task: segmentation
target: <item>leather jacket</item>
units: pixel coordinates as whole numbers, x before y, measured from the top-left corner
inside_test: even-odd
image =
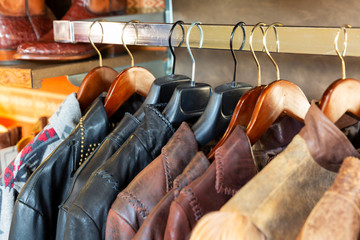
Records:
[[[326,192],[311,212],[304,225],[299,236],[297,238],[298,240],[309,239],[327,240],[344,239],[359,239],[360,225],[360,214],[359,210],[360,202],[360,159],[352,157],[348,157],[343,161],[338,174],[332,186]]]
[[[71,184],[65,196],[63,203],[60,205],[57,223],[56,235],[56,239],[63,239],[64,235],[66,218],[67,213],[69,208],[78,195],[80,191],[95,170],[104,164],[122,145],[132,133],[133,133],[140,123],[140,121],[127,112],[118,125],[105,139],[102,143],[100,147],[95,150],[95,151],[84,164],[81,165],[74,176]]]
[[[69,136],[64,140],[34,172],[29,179],[20,193],[16,202],[11,226],[9,239],[42,239],[46,240],[55,238],[58,207],[62,200],[65,193],[71,182],[71,178],[81,163],[86,160],[86,157],[97,147],[110,131],[110,126],[103,104],[102,98],[98,97],[93,103],[85,116],[81,118],[79,123]]]
[[[119,192],[123,190],[140,171],[146,167],[149,163],[159,155],[162,147],[166,144],[173,134],[175,130],[170,123],[154,106],[148,105],[145,109],[145,117],[139,126],[135,131],[122,146],[105,164],[92,174],[90,178],[82,189],[77,197],[68,210],[65,226],[65,239],[103,239],[105,236],[105,228],[107,216],[111,206]]]
[[[241,127],[237,126],[223,145],[216,151],[215,160],[205,172],[205,173],[181,190],[179,196],[171,203],[169,215],[164,236],[164,239],[187,239],[192,229],[200,218],[205,214],[210,211],[218,210],[239,189],[256,174],[257,170],[251,153],[251,149],[245,132]]]
[[[204,214],[213,211],[218,210],[243,186],[256,175],[259,170],[276,155],[281,152],[303,125],[296,120],[288,117],[284,117],[273,125],[257,143],[256,150],[256,155],[251,146],[249,140],[244,130],[239,126],[237,126],[226,141],[216,152],[214,161],[202,176],[196,179],[181,191],[179,196],[172,202],[165,232],[164,239],[187,239],[196,223],[201,219]],[[290,131],[283,131],[286,129],[293,129]]]
[[[149,239],[154,240],[161,240],[163,239],[167,221],[169,213],[170,206],[172,201],[177,198],[181,190],[193,181],[204,173],[210,164],[204,153],[200,151],[193,158],[180,175],[174,180],[173,187],[159,202],[153,209],[148,216],[137,232],[133,239],[136,240],[145,240]]]
[[[250,223],[246,223],[254,226],[258,229],[260,233],[255,239],[296,239],[300,231],[311,211],[326,191],[332,184],[341,165],[344,159],[349,156],[354,156],[359,158],[360,156],[352,144],[347,138],[322,112],[313,102],[305,118],[305,127],[294,138],[285,150],[275,158],[231,199],[221,208],[221,212],[237,212],[249,219]],[[239,236],[239,239],[246,238],[246,231],[243,232],[244,236]],[[218,230],[221,231],[221,225]]]
[[[154,207],[168,191],[172,189],[174,180],[182,171],[196,153],[197,149],[197,143],[194,134],[187,124],[184,121],[179,128],[174,134],[167,144],[161,149],[161,154],[144,169],[139,173],[123,191],[119,193],[116,199],[112,205],[107,218],[105,239],[132,239],[137,231]]]

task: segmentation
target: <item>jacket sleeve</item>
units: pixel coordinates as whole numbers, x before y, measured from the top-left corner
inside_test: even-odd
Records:
[[[110,209],[107,219],[105,238],[106,240],[117,239],[131,239],[135,236],[136,232],[135,231],[127,221],[122,217],[117,214],[114,210]]]
[[[46,229],[50,229],[51,223],[44,221],[43,217],[37,210],[30,207],[17,199],[15,206],[15,209],[13,215],[12,222],[10,230],[9,239],[12,240],[20,239],[18,240],[27,239],[35,239],[39,240],[44,239],[50,239],[54,237],[50,231],[46,231]],[[24,222],[22,219],[31,219],[31,221]]]
[[[173,201],[170,207],[170,211],[168,219],[164,236],[164,240],[165,240],[189,239],[188,238],[191,232],[191,227],[186,214],[181,206],[175,201]]]
[[[93,220],[83,209],[78,206],[74,204],[72,204],[68,213],[65,228],[64,239],[83,239],[92,240],[96,239],[97,240],[102,238],[101,230],[99,228]]]

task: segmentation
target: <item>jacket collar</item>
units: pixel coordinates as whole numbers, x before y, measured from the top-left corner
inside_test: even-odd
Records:
[[[79,123],[73,131],[72,134],[74,137],[71,141],[79,145],[80,149],[76,150],[73,150],[75,159],[79,159],[79,165],[86,161],[87,159],[95,150],[100,144],[110,130],[110,125],[109,120],[106,113],[103,102],[104,99],[101,95],[97,98],[96,98],[90,106],[86,114],[82,117],[80,119]]]
[[[229,195],[234,195],[238,189],[239,189],[249,180],[257,173],[257,171],[252,154],[250,142],[245,132],[241,127],[237,126],[226,141],[215,153],[216,176],[215,187],[218,193]]]
[[[107,139],[111,139],[112,141],[117,143],[120,146],[125,142],[127,138],[131,135],[140,124],[140,121],[130,113],[126,112],[124,116],[113,131],[107,136]]]
[[[303,128],[304,124],[286,115],[279,118],[265,133],[252,147],[253,152],[256,162],[258,170],[259,171],[265,167],[276,155],[283,151],[292,140],[297,133]]]
[[[318,164],[326,169],[334,172],[338,172],[344,158],[349,156],[360,157],[360,156],[352,144],[336,125],[328,119],[313,101],[309,110],[305,118],[305,127],[301,130],[299,134],[305,141],[312,157]]]
[[[49,118],[49,124],[53,127],[55,131],[58,135],[61,140],[63,140],[68,137],[73,129],[74,129],[79,122],[80,119],[82,115],[81,114],[80,106],[78,101],[76,97],[76,93],[73,93],[69,95],[68,96],[59,107],[55,113]]]
[[[145,116],[141,123],[138,127],[134,134],[139,139],[141,139],[142,146],[144,147],[152,159],[154,159],[159,155],[158,149],[161,149],[162,146],[165,146],[170,137],[174,134],[175,130],[171,123],[162,115],[160,111],[163,107],[163,105],[147,105],[145,108]]]
[[[252,148],[244,129],[238,126],[235,129],[228,139],[215,153],[216,171],[216,178],[215,187],[218,192],[223,194],[234,195],[238,189],[239,189],[267,164],[271,159],[284,150],[294,137],[304,125],[291,117],[286,116],[281,118],[272,125],[256,144]],[[235,178],[237,182],[233,182]]]
[[[210,162],[202,151],[198,151],[195,155],[190,162],[183,171],[181,175],[177,176],[175,180],[173,185],[174,193],[175,198],[179,195],[181,190],[193,181],[198,177],[202,175],[210,165]]]
[[[161,153],[161,157],[164,169],[166,180],[166,193],[172,189],[174,179],[180,174],[182,174],[178,171],[184,168],[180,166],[186,166],[186,164],[189,160],[189,156],[191,156],[190,158],[196,154],[197,150],[197,143],[194,135],[187,123],[183,122],[166,145],[162,149]]]

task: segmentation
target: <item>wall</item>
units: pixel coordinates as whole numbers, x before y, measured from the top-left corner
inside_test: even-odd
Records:
[[[215,24],[235,24],[240,21],[244,21],[247,25],[253,25],[261,21],[267,23],[280,22],[286,25],[309,26],[341,26],[345,24],[350,24],[355,27],[359,26],[360,14],[360,2],[353,0],[344,1],[328,0],[297,0],[225,0],[221,1],[211,0],[199,0],[195,1],[173,0],[174,21],[181,19],[188,23],[198,20],[204,23]],[[330,83],[341,77],[341,64],[339,58],[335,56],[303,55],[294,54],[272,54],[280,68],[281,78],[292,81],[301,87],[309,99],[318,99]],[[196,61],[196,81],[209,83],[214,86],[232,81],[233,62],[230,51],[218,50],[193,50]],[[238,69],[238,81],[248,82],[255,85],[257,81],[257,72],[254,60],[249,52],[237,52],[239,62]],[[275,80],[275,69],[264,52],[258,55],[262,70],[262,83],[267,84]],[[178,59],[176,68],[176,72],[191,76],[191,62],[186,48],[176,50]],[[360,79],[360,72],[358,67],[360,60],[356,57],[346,57],[347,76],[353,78]]]

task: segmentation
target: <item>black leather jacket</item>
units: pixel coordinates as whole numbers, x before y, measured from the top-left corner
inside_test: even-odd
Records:
[[[101,145],[78,170],[74,176],[71,184],[65,196],[64,202],[62,204],[59,209],[56,233],[56,239],[64,239],[65,224],[67,212],[70,206],[78,195],[80,191],[95,170],[104,164],[123,144],[127,139],[136,129],[139,125],[140,121],[129,113],[126,113],[124,117],[118,125],[105,139]]]
[[[161,149],[169,140],[175,131],[167,119],[164,118],[159,111],[152,106],[148,106],[145,110],[145,117],[137,129],[127,140],[123,145],[105,164],[92,174],[89,180],[81,190],[78,196],[69,208],[67,215],[64,239],[103,239],[105,236],[106,221],[109,210],[118,193],[125,188],[138,173],[160,154]]]
[[[69,136],[63,141],[35,171],[29,179],[20,193],[16,201],[10,231],[9,239],[34,239],[38,240],[45,239],[54,239],[56,231],[56,223],[59,205],[62,201],[63,197],[71,182],[71,178],[80,164],[102,141],[110,131],[110,124],[103,105],[103,98],[99,97],[94,101],[84,117],[81,118],[79,123]]]

